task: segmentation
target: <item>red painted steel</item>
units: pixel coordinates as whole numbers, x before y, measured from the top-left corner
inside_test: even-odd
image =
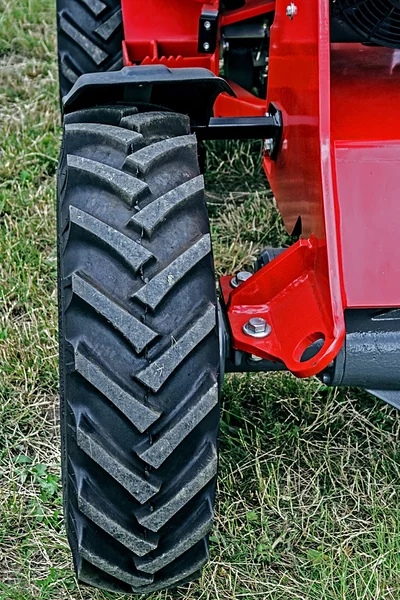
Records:
[[[326,308],[330,305],[326,247],[313,235],[309,240],[301,240],[294,245],[236,289],[231,289],[231,277],[222,277],[221,284],[225,303],[228,309],[229,321],[234,339],[234,347],[248,353],[277,362],[283,362],[290,371],[303,378],[314,375],[329,364],[336,356],[340,348],[341,342],[336,336],[332,313]],[[263,317],[271,327],[271,334],[265,339],[255,339],[244,333],[243,326],[253,317]],[[315,356],[307,360],[302,359],[304,352],[318,339],[324,344]]]
[[[227,11],[221,15],[221,27],[259,16],[268,12],[272,12],[275,8],[275,0],[249,0],[244,6],[234,10]]]
[[[346,306],[353,308],[395,307],[400,306],[400,252],[399,235],[400,213],[399,191],[400,187],[400,121],[397,117],[400,97],[400,51],[381,47],[370,47],[353,45],[333,45],[331,52],[332,73],[331,80],[332,123],[332,140],[335,156],[337,188],[337,195],[345,301]]]
[[[286,226],[290,232],[301,217],[304,237],[310,238],[314,262],[305,267],[301,242],[282,254],[277,265],[275,260],[256,274],[257,281],[268,289],[272,281],[287,282],[269,306],[281,316],[280,301],[284,298],[287,323],[277,318],[278,331],[275,338],[255,342],[242,333],[242,324],[236,316],[241,312],[248,317],[252,291],[251,284],[253,278],[240,286],[241,297],[249,296],[241,311],[236,302],[231,306],[234,296],[229,301],[228,312],[235,348],[260,355],[261,346],[266,350],[273,342],[275,354],[281,346],[281,359],[297,376],[306,377],[325,369],[341,348],[345,334],[344,313],[338,226],[331,153],[330,78],[330,29],[329,0],[309,0],[302,2],[293,21],[286,16],[287,0],[277,0],[275,19],[271,30],[270,63],[268,86],[268,105],[271,101],[282,111],[284,126],[282,145],[276,163],[265,156],[264,166]],[[306,363],[301,362],[296,350],[304,345],[304,339],[312,340],[319,334],[323,334],[324,344],[318,355]],[[291,252],[292,269],[297,273],[295,279],[287,280],[288,257]]]
[[[215,105],[215,116],[262,115],[271,101],[282,112],[284,127],[282,143],[276,163],[265,154],[263,164],[289,233],[301,219],[303,239],[235,290],[230,287],[230,278],[223,278],[221,284],[231,326],[235,348],[270,359],[284,362],[291,371],[302,377],[313,375],[326,368],[339,351],[345,336],[344,309],[351,307],[381,307],[400,306],[400,287],[397,276],[400,252],[396,237],[400,214],[400,204],[397,200],[400,168],[400,120],[395,120],[400,94],[400,62],[398,51],[354,45],[330,45],[330,0],[299,0],[297,15],[291,20],[286,15],[287,0],[248,0],[244,8],[220,13],[220,26],[276,10],[271,35],[267,101],[260,99],[232,83],[236,98],[221,94]],[[164,3],[159,0],[151,0],[139,6],[131,0],[122,0],[125,27],[124,64],[166,64],[170,66],[203,66],[219,74],[219,50],[214,55],[197,53],[198,21],[204,5],[202,1],[188,0],[183,7],[180,0]],[[272,325],[272,334],[265,339],[252,339],[243,332],[243,325],[253,316],[263,316]],[[315,357],[302,363],[302,353],[317,337],[325,342]],[[218,9],[218,0],[213,0],[207,6]]]
[[[200,0],[187,0],[183,5],[181,0],[146,0],[140,3],[132,0],[122,0],[122,5],[125,40],[128,48],[130,61],[134,63],[140,63],[147,57],[153,57],[157,46],[157,57],[199,57],[198,51],[197,53],[199,21],[202,10],[205,6],[216,11],[219,7],[219,0],[209,0],[208,4]]]

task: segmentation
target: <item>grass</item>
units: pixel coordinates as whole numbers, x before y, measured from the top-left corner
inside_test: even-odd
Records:
[[[265,600],[399,600],[400,592],[399,419],[396,412],[361,391],[328,390],[316,380],[301,382],[285,374],[228,376],[222,395],[221,457],[216,522],[212,537],[211,560],[199,581],[182,590],[152,595],[150,600]],[[0,600],[118,600],[118,596],[77,586],[62,524],[57,396],[56,275],[54,195],[56,163],[60,138],[55,50],[54,6],[49,0],[0,1],[0,511]],[[209,147],[208,195],[218,273],[228,273],[250,265],[263,245],[288,243],[260,167],[258,145],[218,144]]]

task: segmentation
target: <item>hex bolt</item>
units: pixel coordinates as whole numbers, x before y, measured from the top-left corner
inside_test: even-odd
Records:
[[[211,25],[210,21],[205,21],[204,23],[204,27],[206,30],[210,30],[211,26]]]
[[[210,44],[208,42],[204,42],[203,44],[203,48],[206,52],[207,51],[210,49]]]
[[[288,17],[292,20],[297,15],[298,9],[294,2],[291,2],[286,8],[286,16]]]
[[[247,335],[254,338],[264,338],[270,335],[272,330],[271,326],[267,323],[265,319],[258,317],[252,317],[243,327],[243,332]]]
[[[235,277],[232,278],[231,282],[231,286],[235,288],[240,287],[238,286],[245,282],[252,277],[252,273],[247,271],[242,271],[237,273]]]
[[[253,354],[250,357],[250,361],[255,363],[260,362],[263,360],[262,358],[257,356]]]
[[[264,145],[264,149],[266,153],[270,155],[273,151],[275,146],[275,142],[273,138],[269,138],[265,140]]]

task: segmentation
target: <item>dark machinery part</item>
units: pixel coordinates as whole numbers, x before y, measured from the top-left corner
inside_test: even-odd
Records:
[[[259,255],[256,261],[255,266],[256,270],[259,270],[271,262],[275,258],[277,258],[283,251],[284,253],[285,248],[266,247]]]
[[[229,139],[238,140],[263,139],[269,138],[274,140],[278,148],[282,133],[282,121],[280,112],[276,111],[274,114],[270,113],[263,117],[212,117],[207,125],[203,126],[195,126],[192,130],[196,133],[198,140],[225,140]]]
[[[332,9],[331,38],[332,42],[359,42],[400,49],[400,0],[332,0]]]
[[[215,100],[220,93],[225,92],[234,95],[229,85],[222,79],[216,76],[207,69],[197,68],[180,68],[170,69],[162,64],[153,66],[144,66],[126,67],[119,71],[87,74],[81,76],[63,101],[64,112],[68,113],[85,108],[95,107],[100,104],[105,105],[117,104],[122,102],[157,106],[161,109],[168,109],[174,112],[188,114],[192,122],[199,125],[206,125],[210,118]]]
[[[222,4],[225,9],[228,10],[232,10],[237,9],[242,7],[246,4],[246,0],[223,0]]]
[[[352,310],[346,312],[346,339],[343,347],[330,369],[323,373],[322,379],[327,385],[360,387],[370,390],[400,390],[400,309],[382,311],[370,310]]]
[[[259,17],[230,25],[222,29],[224,56],[224,74],[227,79],[232,81],[259,97],[265,98],[268,73],[269,49],[269,42],[270,16],[265,16],[260,19]]]
[[[199,22],[198,45],[198,53],[214,53],[217,45],[218,31],[218,10],[206,8],[202,11]]]

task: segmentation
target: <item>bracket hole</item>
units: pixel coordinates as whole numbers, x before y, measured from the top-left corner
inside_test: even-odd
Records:
[[[300,342],[297,347],[294,354],[294,358],[299,362],[303,363],[313,359],[317,356],[323,347],[325,342],[325,336],[322,332],[317,332],[309,335]]]

